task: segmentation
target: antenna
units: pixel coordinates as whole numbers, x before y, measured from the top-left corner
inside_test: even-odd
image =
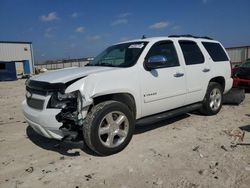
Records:
[[[144,34],[141,39],[145,39],[146,37]]]

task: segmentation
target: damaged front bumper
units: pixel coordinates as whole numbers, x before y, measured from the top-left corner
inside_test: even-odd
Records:
[[[62,110],[58,109],[54,109],[38,110],[32,108],[28,106],[26,101],[27,100],[23,101],[22,106],[24,116],[28,124],[39,134],[45,137],[54,139],[61,140],[64,136],[63,132],[59,129],[62,125],[62,123],[60,123],[56,120],[55,116]]]
[[[30,126],[39,134],[46,137],[61,140],[65,140],[65,139],[74,141],[82,138],[82,128],[84,120],[87,114],[89,105],[90,105],[91,101],[87,102],[82,94],[78,90],[71,92],[65,93],[66,87],[60,83],[54,84],[45,83],[43,82],[33,81],[26,83],[27,94],[26,95],[26,100],[22,102],[23,113],[25,118]]]
[[[82,131],[83,121],[87,113],[87,109],[86,107],[82,110],[80,115],[73,115],[74,111],[73,113],[67,112],[67,109],[50,109],[48,108],[41,110],[34,109],[27,104],[26,99],[22,104],[23,113],[26,121],[37,133],[43,136],[48,138],[60,140],[68,138],[70,140],[77,140],[81,139],[82,135]]]

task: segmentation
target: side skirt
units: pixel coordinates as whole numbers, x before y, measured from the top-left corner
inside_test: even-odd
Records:
[[[156,122],[167,119],[178,116],[182,114],[183,114],[196,110],[200,109],[202,107],[202,103],[196,103],[186,106],[175,109],[160,113],[156,114],[141,118],[136,121],[136,123],[140,124],[144,124],[150,122]]]

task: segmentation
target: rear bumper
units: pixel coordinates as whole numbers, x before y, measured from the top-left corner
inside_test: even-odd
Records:
[[[232,87],[233,85],[233,80],[234,79],[230,78],[228,80],[227,78],[225,85],[224,94],[228,92]]]
[[[32,108],[27,105],[26,101],[27,100],[23,101],[22,106],[24,116],[29,125],[39,134],[48,138],[58,139],[59,140],[63,138],[63,134],[61,130],[59,128],[63,125],[55,119],[55,117],[60,111],[60,109],[49,109],[37,110]]]
[[[234,78],[233,81],[233,87],[235,88],[250,89],[250,80],[242,79],[238,78]]]

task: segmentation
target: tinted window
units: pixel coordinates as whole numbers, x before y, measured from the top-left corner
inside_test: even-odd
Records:
[[[5,68],[5,64],[1,63],[0,64],[0,70],[4,70]]]
[[[160,42],[153,45],[150,50],[146,58],[146,59],[153,56],[157,56],[160,55],[166,57],[167,61],[165,68],[166,67],[170,67],[179,66],[179,63],[176,51],[174,45],[172,41],[168,41],[166,42]]]
[[[240,65],[240,67],[249,68],[250,68],[250,60],[247,60],[246,62]]]
[[[228,58],[225,52],[219,43],[203,42],[202,43],[203,45],[207,51],[214,62],[223,61],[228,61]]]
[[[192,41],[179,41],[179,43],[181,47],[184,57],[186,65],[199,64],[203,63],[204,61],[204,57],[201,51],[196,43]]]
[[[100,66],[119,67],[130,67],[134,65],[137,61],[140,55],[144,49],[147,44],[147,42],[133,42],[129,43],[124,43],[115,45],[108,48],[96,57],[95,57],[93,61],[86,65],[89,66]]]

